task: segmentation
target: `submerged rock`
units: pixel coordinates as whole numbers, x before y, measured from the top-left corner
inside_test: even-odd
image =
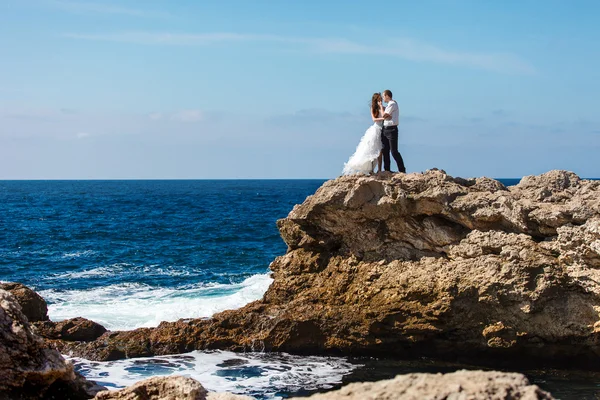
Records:
[[[406,357],[427,356],[477,363],[502,363],[588,367],[598,369],[600,358],[600,182],[583,180],[568,171],[555,171],[522,180],[520,184],[509,188],[490,178],[461,179],[436,170],[423,173],[341,177],[327,182],[277,224],[289,251],[271,263],[274,281],[262,299],[237,310],[221,312],[210,319],[182,320],[127,332],[108,332],[92,342],[58,342],[62,350],[90,359],[103,360],[185,352],[200,349],[211,349],[284,351],[303,354],[334,354]]]
[[[317,394],[307,398],[314,400],[362,400],[377,399],[400,400],[430,400],[445,399],[468,400],[552,400],[552,396],[535,385],[531,385],[523,374],[512,373],[473,371],[459,371],[454,373],[442,374],[433,374],[419,373],[400,375],[393,379],[370,383],[352,383],[339,390],[323,394]]]

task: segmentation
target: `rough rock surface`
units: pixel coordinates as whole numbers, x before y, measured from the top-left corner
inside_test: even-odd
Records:
[[[420,373],[401,375],[391,380],[387,380],[371,383],[352,383],[339,390],[327,393],[313,395],[308,399],[317,400],[436,400],[442,399],[463,400],[549,400],[553,398],[550,394],[529,383],[525,376],[515,373],[488,372],[478,371],[459,371],[454,373],[442,374],[428,374]]]
[[[22,284],[10,282],[8,283],[0,283],[0,288],[9,292],[14,296],[20,305],[23,313],[28,318],[29,322],[44,321],[48,320],[47,310],[47,305],[45,300],[33,290]]]
[[[237,310],[221,312],[210,319],[181,320],[161,323],[159,327],[123,332],[108,332],[90,343],[57,341],[62,350],[94,360],[176,353],[200,349],[260,350],[320,354],[327,353],[405,357],[427,356],[479,363],[486,361],[586,367],[598,370],[600,357],[600,182],[582,180],[571,172],[559,171],[524,178],[519,185],[508,188],[490,178],[465,179],[453,177],[435,169],[424,173],[342,177],[329,181],[277,224],[289,251],[271,263],[274,281],[262,299]]]
[[[50,398],[54,397],[62,399],[86,399],[92,397],[97,387],[74,373],[72,365],[68,362],[55,350],[47,348],[46,344],[34,331],[29,324],[16,298],[7,291],[0,289],[0,399],[25,399]]]
[[[115,391],[103,391],[98,393],[93,400],[205,400],[207,392],[199,382],[189,377],[177,376],[171,376],[169,377],[155,377],[144,380],[126,388]]]
[[[553,400],[552,396],[535,385],[531,385],[524,375],[516,373],[469,371],[462,371],[445,374],[430,374],[420,373],[400,375],[393,379],[375,382],[353,383],[338,390],[308,397],[315,400],[367,400],[371,399],[406,400],[432,400],[443,399],[466,400],[516,400]],[[116,391],[104,391],[97,394],[94,400],[251,400],[251,397],[226,393],[207,393],[200,383],[191,378],[179,376],[149,378],[127,388]]]
[[[93,321],[80,317],[74,318],[58,322],[48,321],[37,322],[33,325],[37,328],[39,334],[49,339],[60,339],[68,341],[82,341],[86,342],[95,340],[107,331],[103,326]]]
[[[103,391],[98,393],[93,400],[253,400],[253,398],[247,396],[243,396],[227,393],[221,393],[207,392],[199,382],[189,377],[177,376],[170,376],[166,377],[155,377],[144,380],[126,388],[115,391]]]

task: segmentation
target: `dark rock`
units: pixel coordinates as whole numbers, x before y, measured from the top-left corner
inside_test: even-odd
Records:
[[[21,306],[22,311],[29,321],[29,322],[44,321],[48,320],[47,310],[48,312],[46,301],[37,293],[26,286],[19,283],[14,283],[0,283],[0,288],[13,294]]]
[[[49,339],[58,339],[68,341],[81,341],[86,342],[95,340],[107,331],[103,326],[93,321],[80,317],[78,317],[58,322],[49,321],[39,322],[34,324],[38,330],[38,333],[42,336]]]

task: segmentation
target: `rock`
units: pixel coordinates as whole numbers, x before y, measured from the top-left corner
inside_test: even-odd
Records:
[[[77,372],[75,372],[75,379],[71,381],[59,381],[48,388],[43,394],[43,399],[59,400],[86,400],[91,399],[98,393],[106,390],[106,388],[88,380]],[[32,397],[32,399],[38,399],[40,395]],[[27,397],[18,397],[22,400],[27,399]]]
[[[23,313],[28,318],[29,322],[44,321],[48,320],[47,310],[47,305],[44,299],[34,291],[26,286],[19,283],[14,283],[0,283],[0,288],[13,294],[20,305]]]
[[[32,330],[15,297],[5,290],[0,290],[0,332],[2,332],[0,347],[0,392],[16,388],[22,388],[28,381],[46,388],[59,379],[70,380],[74,379],[72,366],[68,363],[55,351],[50,350],[44,347],[43,343]]]
[[[419,373],[400,375],[393,379],[370,383],[356,383],[350,384],[337,391],[321,394],[316,394],[307,398],[314,400],[365,400],[374,399],[401,400],[433,400],[442,399],[465,400],[511,400],[515,399],[526,400],[549,400],[553,398],[549,393],[545,392],[535,385],[531,385],[523,374],[512,373],[473,371],[459,371],[454,373],[442,374],[433,374]]]
[[[58,322],[48,321],[39,322],[34,324],[38,330],[39,334],[49,339],[59,339],[69,341],[82,341],[86,342],[95,340],[107,331],[103,326],[93,321],[80,317],[78,317]]]
[[[507,400],[511,399],[532,400],[552,400],[552,396],[535,385],[531,385],[524,375],[516,373],[473,371],[462,371],[445,374],[432,374],[420,373],[400,375],[393,379],[376,382],[352,383],[336,391],[312,395],[309,399],[322,400],[352,399],[359,400],[376,399],[405,400],[464,399]],[[191,378],[178,376],[156,377],[141,381],[127,388],[116,391],[104,391],[97,394],[94,400],[250,400],[254,398],[228,393],[208,393],[200,383]]]
[[[203,400],[207,399],[207,392],[200,383],[191,378],[180,376],[172,376],[168,377],[155,377],[141,381],[129,387],[115,391],[102,391],[95,396],[93,400]]]
[[[271,263],[274,281],[262,299],[237,310],[218,313],[213,318],[163,322],[157,327],[124,332],[108,332],[92,342],[60,342],[63,350],[89,359],[104,360],[185,352],[202,349],[225,349],[237,351],[283,351],[302,354],[334,354],[403,357],[429,357],[480,364],[600,368],[600,182],[579,179],[573,172],[554,171],[535,177],[527,177],[518,185],[508,188],[490,178],[464,179],[451,177],[440,170],[423,173],[341,177],[327,182],[277,224],[289,251]]]
[[[7,291],[0,289],[0,398],[19,399],[57,398],[66,399],[87,399],[93,396],[98,388],[80,376],[74,373],[72,364],[68,362],[55,350],[46,347],[45,343],[34,331],[29,324],[16,298]]]

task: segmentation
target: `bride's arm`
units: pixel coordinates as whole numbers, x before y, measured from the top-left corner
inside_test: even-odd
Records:
[[[381,103],[379,104],[380,108],[380,115],[384,116],[383,117],[378,119],[378,120],[382,120],[384,121],[391,118],[390,115],[385,113],[385,109]]]
[[[379,118],[375,116],[373,112],[371,110],[372,120],[375,122],[384,120],[383,118]]]

